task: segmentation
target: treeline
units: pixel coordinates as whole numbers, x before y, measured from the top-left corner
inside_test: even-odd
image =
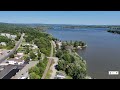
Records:
[[[47,57],[45,57],[43,61],[41,61],[35,66],[30,69],[29,70],[29,78],[32,79],[41,79],[45,69],[46,69],[47,61],[48,63]]]
[[[86,65],[83,59],[74,53],[70,54],[68,51],[64,50],[65,51],[59,50],[58,50],[56,54],[56,56],[60,59],[58,63],[57,69],[60,70],[64,71],[67,75],[72,77],[74,79],[84,79],[86,76],[87,75],[86,70]]]
[[[74,79],[83,79],[85,78],[87,74],[86,69],[86,64],[84,60],[75,52],[74,47],[76,48],[78,46],[82,46],[86,45],[84,42],[80,41],[66,41],[62,42],[62,44],[61,49],[58,49],[57,47],[56,57],[60,58],[59,59],[59,60],[58,64],[57,69],[60,70],[64,71],[67,75],[72,77]],[[67,47],[68,46],[70,47]]]
[[[108,30],[107,32],[118,34],[120,34],[120,30]]]
[[[71,28],[69,29],[74,29],[87,28],[109,28],[111,26],[103,25],[65,25],[67,26],[62,26],[62,28],[69,28],[67,29]]]
[[[71,46],[71,45],[76,48],[79,46],[83,47],[84,45],[85,47],[86,43],[82,41],[74,41],[70,40],[72,41],[63,41],[62,43],[62,47],[65,48],[65,46]]]

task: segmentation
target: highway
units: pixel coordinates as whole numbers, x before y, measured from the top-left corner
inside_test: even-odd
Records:
[[[25,36],[24,32],[21,36],[20,40],[18,41],[16,45],[8,54],[1,58],[0,59],[0,63],[7,59],[10,55],[14,54],[14,53],[19,47],[20,46],[23,39],[24,34]]]

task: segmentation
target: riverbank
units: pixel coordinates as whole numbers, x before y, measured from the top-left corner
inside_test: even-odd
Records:
[[[75,54],[80,57],[84,62],[86,64],[87,66],[87,64],[86,60],[83,60],[83,59],[76,51]],[[86,79],[92,79],[92,77],[87,75],[85,78]],[[86,69],[87,69],[87,68],[86,67]]]
[[[113,33],[116,34],[120,34],[120,30],[108,30],[107,32]]]
[[[64,43],[64,41],[60,43],[58,40],[56,44],[59,43],[58,45],[61,45],[57,47],[56,57],[60,58],[59,59],[57,67],[58,72],[59,71],[63,71],[67,74],[65,75],[68,76],[72,77],[72,79],[86,79],[86,77],[88,78],[86,65],[86,61],[76,53],[75,48],[76,50],[78,46],[85,47],[87,46],[84,42],[80,41],[71,42],[65,41]]]

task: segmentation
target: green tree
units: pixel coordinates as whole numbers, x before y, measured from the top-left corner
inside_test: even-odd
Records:
[[[41,79],[39,78],[41,77],[34,72],[33,72],[29,74],[30,79]]]
[[[63,54],[61,50],[58,50],[56,54],[56,57],[60,58],[62,55]]]
[[[87,73],[85,73],[87,72],[83,70],[85,69],[78,67],[80,66],[75,66],[74,73],[72,77],[74,78],[72,79],[84,79],[85,78]]]
[[[40,71],[39,73],[39,68],[36,66],[32,67],[30,70],[29,68],[29,73],[35,72],[35,73],[39,75]]]
[[[35,59],[36,57],[36,55],[32,52],[30,52],[30,57],[31,59]]]
[[[69,76],[73,77],[74,71],[75,67],[74,69],[75,65],[76,64],[71,63],[69,64],[68,65],[68,66],[65,71]]]
[[[26,46],[25,54],[28,54],[30,51],[29,46]]]
[[[65,55],[64,53],[62,58],[66,61],[70,63],[71,63],[71,55],[69,53],[65,53]]]
[[[74,42],[74,47],[75,47],[79,46],[79,42],[77,41]]]
[[[63,60],[59,60],[58,63],[57,68],[58,70],[62,70],[65,71],[67,66],[67,63]]]
[[[30,57],[27,56],[24,58],[26,62],[29,62],[30,61]]]
[[[39,49],[38,52],[38,57],[41,57],[41,53]]]

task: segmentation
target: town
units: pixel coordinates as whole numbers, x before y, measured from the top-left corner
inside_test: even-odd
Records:
[[[0,31],[0,79],[71,79],[75,77],[69,73],[74,73],[74,70],[71,71],[73,72],[69,72],[69,70],[68,66],[71,67],[72,67],[71,64],[73,64],[74,65],[73,68],[77,68],[80,69],[73,63],[77,62],[81,63],[80,65],[84,66],[83,74],[81,74],[81,76],[78,74],[76,77],[79,78],[87,78],[86,73],[85,65],[85,61],[75,53],[75,50],[78,49],[86,48],[87,46],[84,42],[80,41],[69,41],[71,42],[64,41],[64,42],[59,40],[55,38],[49,34],[45,33],[43,29],[39,28],[36,29],[36,28],[18,26],[16,25],[15,29],[13,26],[15,25],[10,25],[10,27],[7,32],[4,29]],[[63,66],[65,63],[67,66]],[[5,29],[7,28],[5,27],[4,27]],[[66,61],[66,62],[64,61],[65,59]],[[80,73],[77,71],[76,71],[76,72]],[[78,75],[80,76],[78,77],[77,77]]]

